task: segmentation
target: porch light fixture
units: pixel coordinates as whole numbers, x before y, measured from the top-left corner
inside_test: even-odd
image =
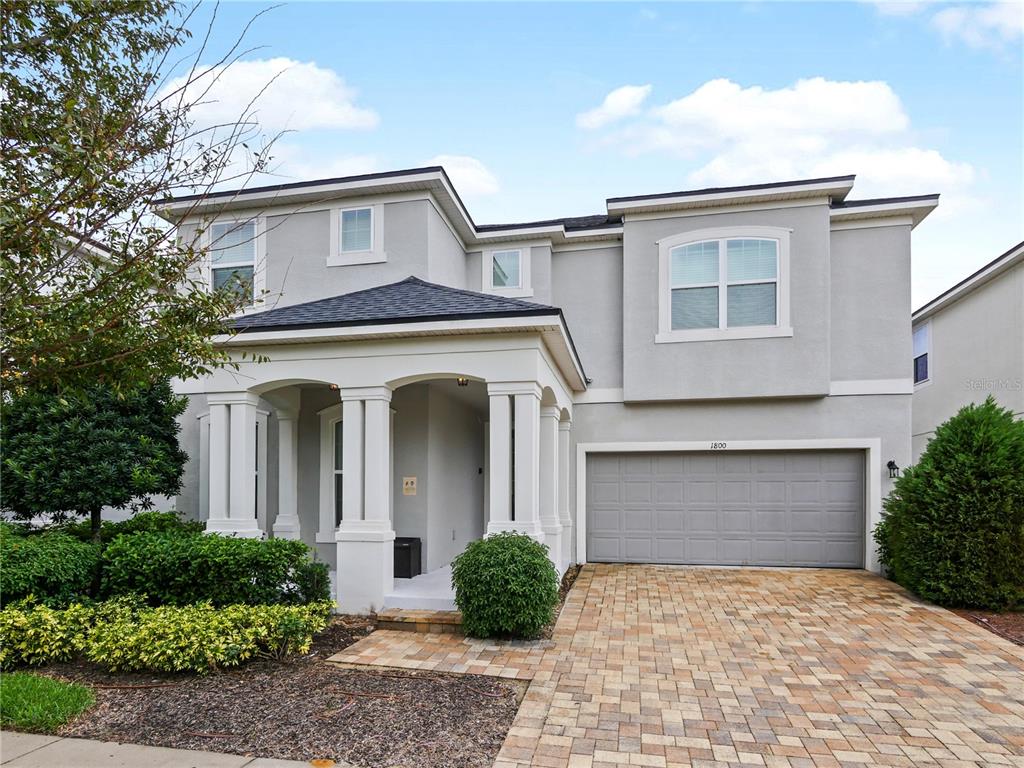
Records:
[[[886,465],[889,472],[889,478],[897,478],[899,475],[900,468],[893,459],[890,459]]]
[[[457,377],[456,382],[457,380],[457,386],[462,387],[467,387],[469,382],[467,377]]]
[[[329,384],[329,389],[332,391],[339,391],[340,387],[336,384]]]

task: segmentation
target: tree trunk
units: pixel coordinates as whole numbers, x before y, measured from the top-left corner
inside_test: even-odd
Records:
[[[101,532],[102,512],[102,508],[95,508],[90,512],[92,540],[93,545],[99,550],[102,545]],[[97,558],[97,562],[90,590],[91,597],[99,599],[101,586],[102,562],[101,558]]]
[[[101,518],[102,508],[97,508],[92,510],[90,514],[91,520],[91,531],[93,544],[101,544],[101,528],[102,516]]]

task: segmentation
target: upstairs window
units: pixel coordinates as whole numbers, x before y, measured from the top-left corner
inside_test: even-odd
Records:
[[[257,227],[254,220],[238,222],[214,222],[209,229],[210,244],[209,253],[211,269],[211,285],[216,290],[227,288],[241,295],[248,304],[254,301],[254,282],[256,255]]]
[[[507,248],[498,250],[485,251],[483,255],[483,274],[482,287],[484,291],[505,296],[521,297],[533,295],[530,283],[530,248]]]
[[[708,340],[792,335],[788,320],[788,292],[785,280],[788,251],[788,230],[758,227],[737,230],[734,237],[718,230],[691,234],[698,237],[677,236],[660,242],[662,269],[661,280],[662,290],[658,342]]]
[[[373,210],[369,207],[353,209],[342,210],[340,216],[341,238],[341,253],[351,253],[369,251],[373,251]]]
[[[913,330],[913,379],[915,385],[929,380],[930,376],[929,364],[930,342],[930,325],[926,324]]]

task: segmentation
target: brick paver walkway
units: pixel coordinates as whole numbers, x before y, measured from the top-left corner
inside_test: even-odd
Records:
[[[615,766],[780,766],[818,768],[841,766],[1024,766],[1024,650],[944,610],[921,604],[891,583],[864,571],[721,569],[597,565],[584,568],[563,609],[552,641],[533,644],[489,643],[450,636],[379,630],[333,658],[339,662],[487,674],[531,680],[525,699],[495,764],[496,768],[531,765],[552,768],[611,768]]]

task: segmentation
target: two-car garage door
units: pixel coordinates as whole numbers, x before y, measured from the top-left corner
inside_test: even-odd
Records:
[[[606,562],[840,567],[863,568],[865,542],[864,453],[855,451],[788,451],[728,452],[678,453],[590,453],[587,462],[587,561]]]

